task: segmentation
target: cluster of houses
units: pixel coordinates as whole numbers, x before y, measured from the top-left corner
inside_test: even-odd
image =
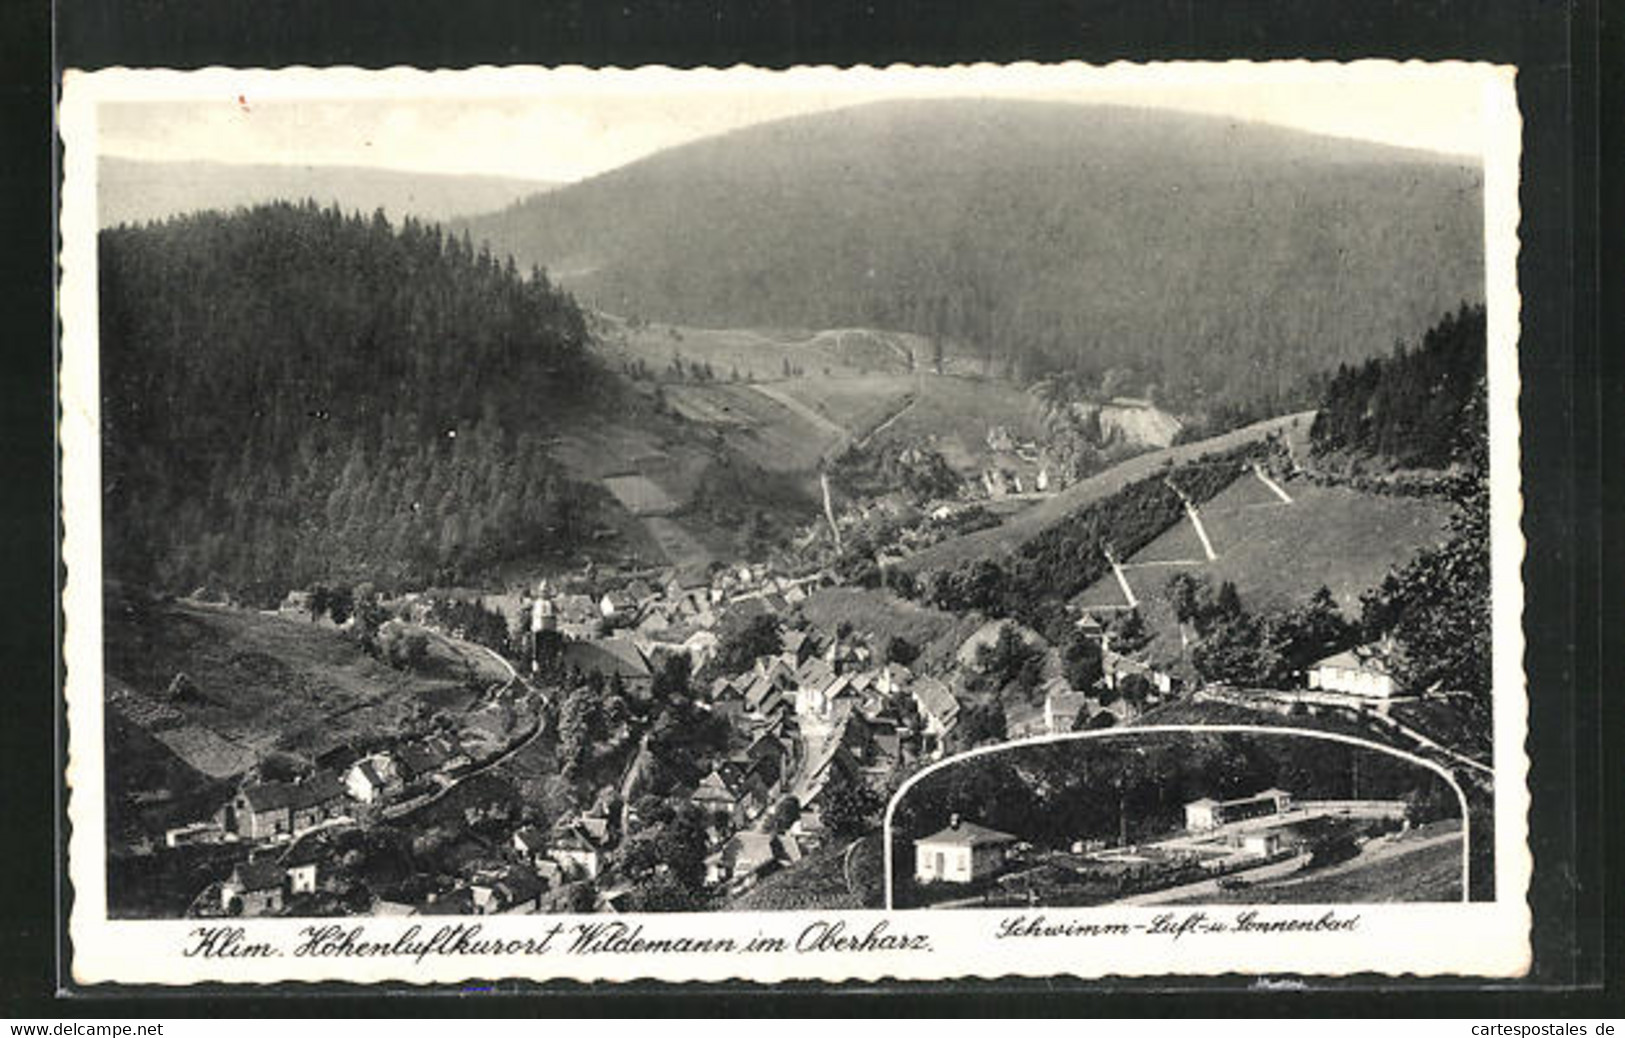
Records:
[[[813,590],[834,579],[824,572],[796,577],[774,573],[766,563],[715,568],[685,567],[668,570],[652,579],[634,577],[620,587],[595,595],[557,588],[545,579],[522,602],[526,629],[532,636],[545,631],[557,632],[569,642],[600,644],[629,661],[634,652],[645,660],[660,652],[687,654],[696,671],[714,656],[718,642],[716,630],[724,611],[753,610],[784,617]]]
[[[167,833],[167,845],[229,841],[284,842],[330,822],[350,819],[360,806],[382,807],[402,798],[410,787],[430,789],[445,785],[473,764],[454,736],[441,734],[401,744],[393,750],[370,753],[339,768],[330,766],[349,754],[341,751],[324,756],[325,766],[293,780],[252,780],[244,783],[215,813],[211,820],[174,828]]]
[[[735,729],[751,733],[747,750],[718,764],[696,784],[688,800],[725,820],[732,832],[718,832],[706,864],[708,883],[739,888],[821,846],[827,838],[824,810],[830,791],[845,781],[879,788],[901,767],[923,753],[938,751],[957,717],[958,703],[946,684],[896,663],[876,663],[866,648],[833,639],[821,651],[816,634],[788,630],[779,653],[758,658],[747,672],[716,678],[703,693],[702,707],[726,718]],[[793,819],[770,818],[770,809],[787,801],[795,805]]]

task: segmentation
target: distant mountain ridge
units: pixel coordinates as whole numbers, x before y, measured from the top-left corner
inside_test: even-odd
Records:
[[[1130,368],[1134,390],[1152,384],[1184,410],[1286,387],[1305,375],[1382,352],[1482,293],[1482,171],[1460,159],[1185,113],[1057,103],[967,100],[886,102],[766,123],[681,146],[458,225],[526,264],[539,262],[589,306],[642,318],[703,326],[869,326],[945,337],[982,355],[989,371],[1031,377],[1053,368]]]
[[[197,161],[187,162],[151,161],[104,156],[99,159],[99,226],[106,227],[157,220],[201,210],[229,210],[268,202],[313,199],[323,207],[334,203],[347,212],[358,211],[370,216],[379,207],[397,224],[407,215],[434,222],[491,211],[555,186],[549,182],[503,177],[428,173],[348,166],[243,164]]]

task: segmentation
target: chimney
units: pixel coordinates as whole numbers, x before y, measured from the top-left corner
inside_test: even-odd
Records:
[[[958,830],[960,828],[961,820],[960,814],[955,812],[950,815],[949,827],[954,830]]]

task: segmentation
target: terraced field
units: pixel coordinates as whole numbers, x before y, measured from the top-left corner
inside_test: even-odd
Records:
[[[1324,487],[1299,479],[1279,484],[1294,501],[1285,503],[1252,474],[1246,474],[1200,509],[1200,516],[1218,557],[1208,561],[1190,520],[1184,519],[1123,563],[1125,573],[1147,621],[1165,646],[1178,640],[1177,623],[1163,597],[1166,584],[1175,573],[1197,574],[1216,586],[1225,580],[1235,583],[1244,606],[1257,612],[1301,602],[1324,584],[1347,615],[1358,615],[1360,594],[1382,582],[1387,573],[1443,538],[1449,506],[1438,500],[1367,494],[1339,487]],[[1079,606],[1107,606],[1126,602],[1116,579],[1110,572],[1074,600]]]
[[[1164,467],[1193,461],[1205,454],[1221,452],[1312,421],[1313,411],[1273,418],[1216,437],[1139,455],[1095,476],[1079,482],[1011,517],[999,526],[950,539],[919,552],[900,565],[914,572],[933,568],[954,566],[977,558],[998,557],[1013,553],[1019,546],[1086,505],[1112,495],[1133,482],[1159,473]]]

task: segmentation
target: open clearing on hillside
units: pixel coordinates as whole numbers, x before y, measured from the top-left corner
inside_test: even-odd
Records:
[[[919,380],[918,397],[914,406],[876,438],[882,442],[931,441],[951,466],[963,473],[976,473],[992,459],[986,440],[990,428],[1003,425],[1016,438],[1042,442],[1046,432],[1039,403],[1015,384],[995,379],[927,375]]]
[[[1139,455],[1078,483],[1011,517],[999,526],[946,540],[906,559],[899,565],[913,572],[940,567],[950,567],[980,558],[995,558],[1013,553],[1019,546],[1082,507],[1116,493],[1130,483],[1156,474],[1168,464],[1178,465],[1262,439],[1273,433],[1312,421],[1313,412],[1304,412],[1270,419],[1208,439]]]
[[[313,756],[345,740],[399,731],[402,715],[420,702],[431,702],[461,691],[470,676],[485,677],[446,641],[431,638],[429,660],[419,672],[401,672],[368,657],[356,642],[332,629],[297,619],[221,607],[177,603],[148,605],[132,610],[110,607],[105,630],[107,671],[147,701],[161,701],[177,715],[152,734],[201,773],[222,776],[224,769],[278,748]],[[177,673],[185,673],[196,693],[177,701],[164,700],[164,693]]]
[[[785,377],[786,363],[802,374],[841,377],[881,374],[904,374],[932,360],[930,341],[917,334],[869,328],[834,328],[819,330],[784,328],[706,328],[665,323],[631,324],[621,318],[599,312],[592,315],[598,350],[613,362],[641,362],[654,374],[665,372],[677,357],[685,364],[709,364],[715,379],[742,382],[772,381]],[[973,375],[982,371],[983,362],[963,352],[954,342],[944,341],[944,373]]]
[[[859,328],[822,330],[757,328],[703,328],[662,323],[631,325],[610,315],[596,314],[599,348],[606,356],[619,361],[640,361],[655,373],[665,372],[676,358],[686,364],[708,364],[717,380],[752,382],[784,377],[786,363],[803,372],[846,376],[909,371],[911,355],[929,358],[929,345],[917,335]]]
[[[672,408],[688,420],[717,429],[725,442],[749,461],[773,472],[806,472],[814,469],[825,453],[841,441],[845,432],[798,410],[755,385],[695,384],[666,386],[661,389]]]
[[[848,437],[856,438],[888,418],[914,389],[917,380],[907,375],[875,376],[855,379],[841,379],[830,377],[806,377],[760,388],[780,398],[789,397],[803,406],[813,415],[828,422],[830,428],[842,430]]]
[[[1253,611],[1265,611],[1301,603],[1323,585],[1329,589],[1346,615],[1358,615],[1360,596],[1423,549],[1442,541],[1450,506],[1434,499],[1366,494],[1346,488],[1320,486],[1301,479],[1281,483],[1294,502],[1286,505],[1249,472],[1199,510],[1218,558],[1207,561],[1189,519],[1184,519],[1123,563],[1125,574],[1149,626],[1159,635],[1158,648],[1178,646],[1178,625],[1163,592],[1172,576],[1182,572],[1205,578],[1215,587],[1226,580],[1235,583],[1244,606]],[[1073,600],[1079,607],[1103,607],[1127,604],[1114,574],[1109,572]]]
[[[677,502],[661,487],[645,476],[636,473],[607,477],[602,482],[621,505],[635,516],[651,516],[668,514],[677,507]]]
[[[922,651],[916,667],[927,670],[940,669],[950,665],[959,646],[982,626],[984,620],[975,614],[961,616],[903,600],[886,591],[834,586],[813,592],[802,605],[802,612],[814,626],[826,632],[834,632],[842,622],[849,623],[854,631],[867,637],[875,650],[883,650],[892,637],[900,637]]]

